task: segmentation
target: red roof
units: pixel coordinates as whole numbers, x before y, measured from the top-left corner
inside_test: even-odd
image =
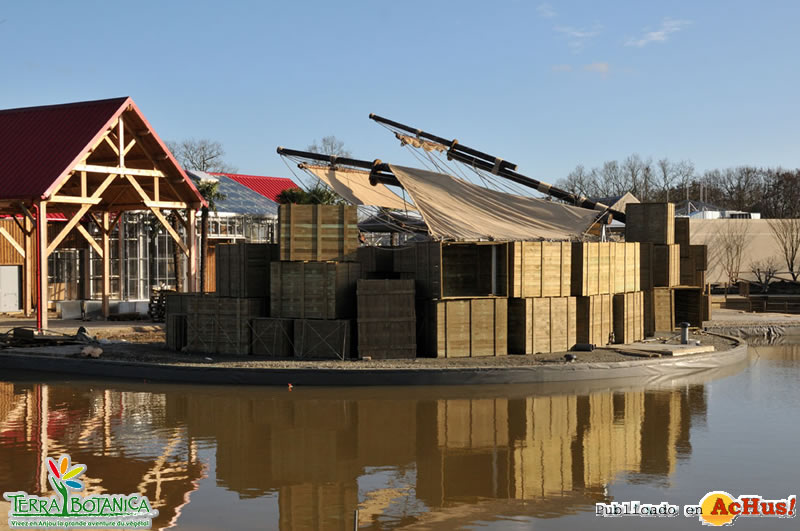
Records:
[[[210,173],[213,175],[223,175],[243,185],[277,203],[278,195],[284,190],[294,188],[300,188],[291,179],[287,178],[260,176],[226,173],[216,173]]]
[[[110,99],[45,106],[0,110],[0,199],[15,199],[26,200],[47,199],[53,190],[102,138],[126,110],[131,110],[134,116],[148,131],[153,132],[151,142],[166,154],[167,161],[184,180],[191,190],[190,195],[199,202],[203,201],[193,184],[163,143],[154,132],[131,98],[123,97]]]
[[[50,187],[84,152],[96,136],[104,132],[128,98],[113,99],[48,106],[13,109],[0,111],[0,199],[29,199],[42,197]]]

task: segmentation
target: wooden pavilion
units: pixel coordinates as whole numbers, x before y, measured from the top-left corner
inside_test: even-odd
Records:
[[[196,291],[197,246],[195,215],[205,200],[130,97],[110,99],[49,106],[0,110],[0,215],[12,216],[21,231],[21,240],[0,227],[0,234],[23,258],[23,309],[28,316],[36,299],[37,325],[40,330],[47,328],[48,257],[72,231],[77,231],[102,259],[102,306],[105,317],[109,316],[110,270],[110,236],[123,211],[150,210],[188,259],[187,291]],[[66,223],[53,238],[48,238],[47,221],[54,213],[66,217]],[[185,228],[183,236],[165,218],[164,210],[171,211]],[[99,244],[85,227],[86,223],[94,223],[102,236]]]

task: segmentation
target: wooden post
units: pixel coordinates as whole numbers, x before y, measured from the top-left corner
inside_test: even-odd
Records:
[[[103,255],[102,260],[102,309],[104,317],[107,319],[110,314],[109,304],[110,286],[110,229],[109,212],[105,211],[102,214],[102,228],[101,226]]]
[[[25,254],[23,272],[23,306],[24,314],[27,318],[32,315],[32,311],[34,296],[34,263],[35,257],[33,235],[34,226],[32,220],[26,216],[23,216],[24,228],[24,246]]]
[[[197,276],[197,254],[196,221],[196,211],[193,204],[187,210],[187,242],[189,251],[188,256],[187,281],[187,287],[186,291],[190,293],[198,291],[196,282]]]
[[[37,289],[39,294],[37,298],[37,320],[39,332],[48,328],[48,256],[47,249],[48,245],[46,203],[41,200],[38,204],[38,210],[36,223],[37,227],[37,241],[38,245],[37,254],[38,265],[37,272]]]

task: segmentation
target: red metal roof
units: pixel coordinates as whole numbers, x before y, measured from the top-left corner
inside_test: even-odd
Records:
[[[0,199],[30,199],[42,197],[54,182],[77,161],[99,134],[104,133],[129,98],[124,97],[112,99],[47,106],[0,110]]]
[[[277,203],[277,196],[284,190],[294,188],[299,188],[298,185],[288,178],[247,175],[240,174],[221,173],[210,173],[213,175],[223,175],[245,186]]]

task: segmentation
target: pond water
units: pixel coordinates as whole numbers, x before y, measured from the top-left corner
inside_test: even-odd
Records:
[[[0,382],[0,490],[52,496],[43,459],[69,453],[73,462],[86,464],[84,493],[145,494],[159,513],[152,527],[194,530],[229,529],[353,529],[354,510],[358,507],[360,529],[576,529],[703,528],[697,518],[596,517],[594,504],[637,500],[643,503],[695,504],[709,491],[718,490],[773,499],[799,493],[800,345],[753,347],[748,363],[680,379],[643,383],[625,380],[553,385],[404,388],[268,388],[171,385],[50,378],[6,373]],[[739,518],[737,529],[796,529],[798,519]],[[0,514],[5,515],[10,504],[0,499]]]

